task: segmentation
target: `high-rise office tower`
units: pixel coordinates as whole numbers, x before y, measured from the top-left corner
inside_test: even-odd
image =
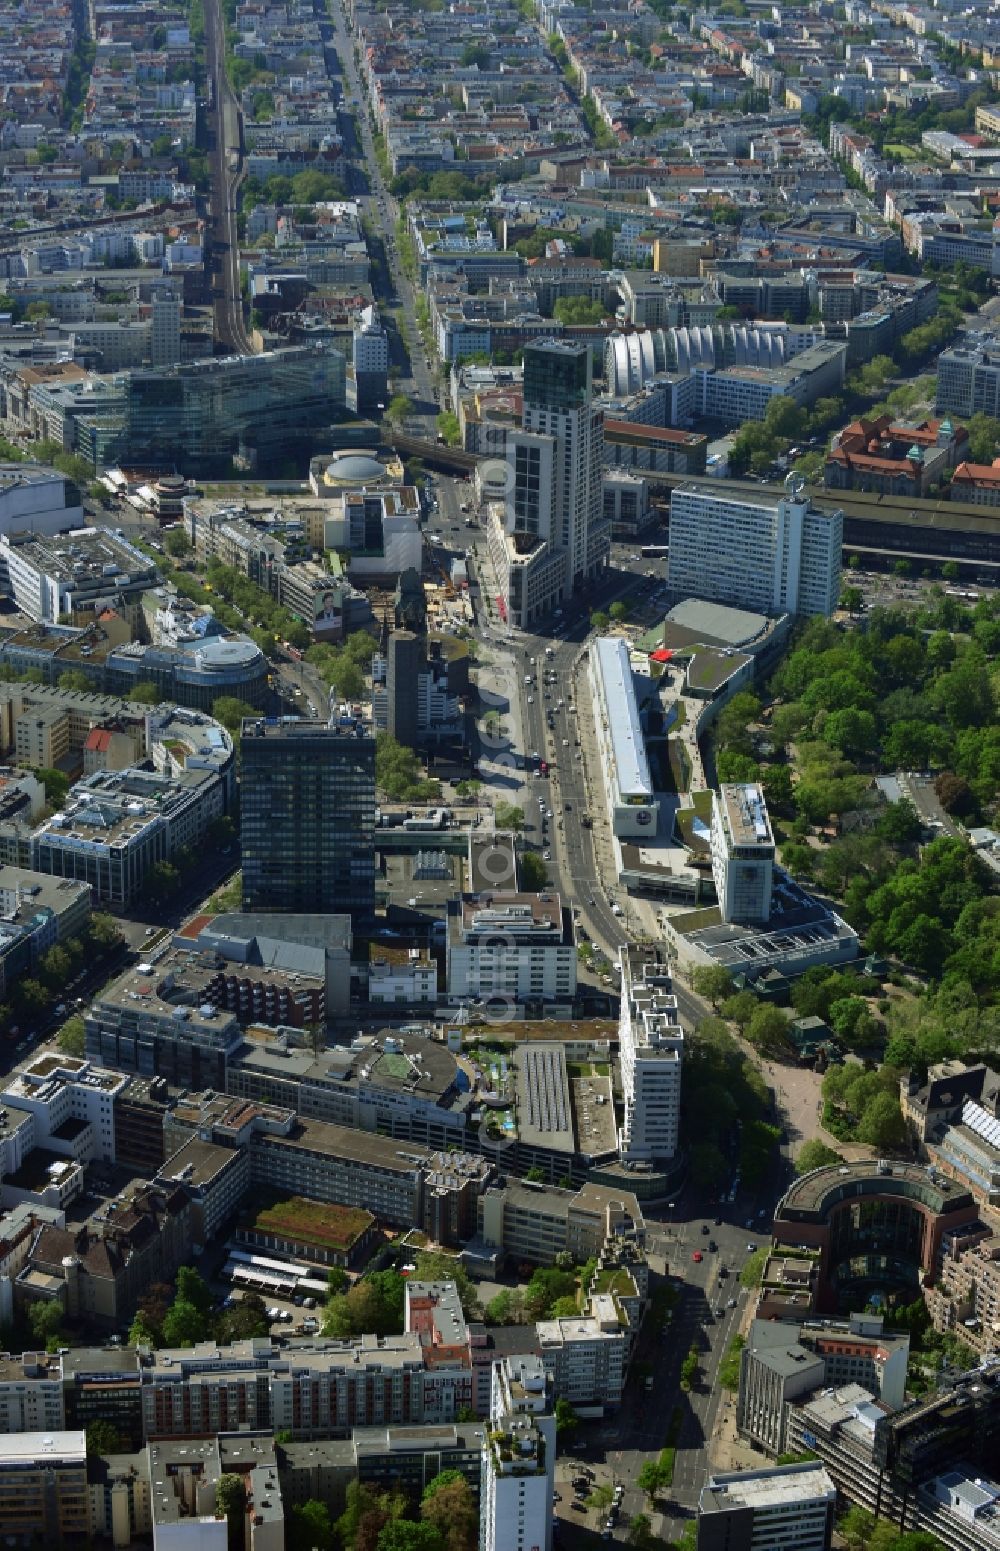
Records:
[[[175,365],[181,358],[181,299],[176,293],[165,287],[153,289],[150,314],[150,364],[155,367]]]
[[[479,1544],[483,1551],[549,1551],[552,1545],[554,1469],[556,1442],[551,1381],[540,1358],[532,1354],[503,1357],[493,1365],[489,1426],[483,1429],[483,1461],[481,1469],[481,1530]]]
[[[390,636],[387,648],[387,731],[401,743],[410,748],[416,748],[419,740],[419,690],[418,679],[425,662],[423,637],[411,631],[397,630]]]
[[[701,487],[677,487],[671,494],[667,583],[678,597],[692,596],[771,614],[830,615],[837,606],[840,590],[843,513],[814,507],[799,475],[788,476],[785,495],[778,499],[710,491]]]
[[[504,522],[492,524],[489,535],[491,551],[508,618],[512,624],[524,628],[569,599],[608,564],[610,526],[603,516],[603,413],[593,402],[591,356],[587,345],[545,339],[531,343],[525,348],[522,427],[508,436],[508,459],[511,466]]]
[[[355,320],[352,335],[352,362],[354,370],[354,404],[349,406],[359,413],[367,410],[384,408],[389,402],[388,386],[389,352],[387,334],[373,305],[362,310]]]
[[[374,905],[375,742],[368,728],[360,723],[343,726],[294,718],[247,718],[242,726],[241,831],[244,909],[370,915]]]
[[[745,925],[767,923],[771,913],[775,845],[763,792],[759,784],[723,784],[713,796],[711,831],[711,856],[719,908],[723,921]]]

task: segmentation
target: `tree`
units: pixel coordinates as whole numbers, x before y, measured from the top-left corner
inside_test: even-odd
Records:
[[[151,681],[139,681],[129,689],[127,698],[132,701],[150,705],[157,705],[162,701],[162,696],[156,684]]]
[[[89,1423],[85,1430],[87,1456],[107,1455],[121,1452],[125,1446],[121,1433],[114,1425],[106,1420],[98,1418]]]
[[[439,1529],[432,1523],[424,1521],[417,1522],[399,1517],[387,1523],[380,1532],[377,1542],[377,1551],[444,1551],[445,1541]]]
[[[747,1040],[764,1054],[779,1054],[788,1048],[788,1021],[779,1008],[767,1003],[761,1003],[754,1011],[747,1030]]]
[[[293,1506],[289,1528],[289,1551],[329,1551],[333,1543],[333,1529],[328,1506],[323,1502],[309,1498],[305,1503]]]
[[[209,1322],[202,1312],[183,1300],[175,1299],[163,1320],[163,1340],[168,1347],[190,1347],[205,1339],[209,1332]]]
[[[55,992],[61,990],[69,980],[72,970],[72,962],[66,948],[55,943],[39,960],[39,973],[44,985]]]
[[[836,1035],[848,1045],[857,1046],[865,1045],[873,1038],[877,1029],[877,1025],[869,1010],[867,1002],[861,997],[855,996],[840,997],[830,1004],[829,1013],[830,1025]]]
[[[227,1472],[219,1476],[216,1486],[216,1516],[227,1520],[229,1551],[244,1551],[245,1536],[244,1531],[247,1497],[245,1482],[242,1476]]]
[[[514,1325],[523,1323],[525,1318],[524,1294],[520,1289],[509,1290],[505,1288],[486,1304],[485,1315],[487,1323],[498,1325]]]
[[[875,1516],[866,1509],[858,1505],[853,1505],[842,1517],[837,1526],[850,1551],[863,1551],[867,1547],[876,1523]]]
[[[698,1188],[709,1189],[717,1187],[726,1176],[728,1164],[725,1157],[718,1145],[714,1142],[698,1142],[691,1148],[691,1178]]]
[[[607,310],[601,300],[594,300],[581,296],[575,297],[560,297],[554,302],[553,315],[558,321],[570,326],[589,325],[599,325],[608,315]]]
[[[221,1314],[216,1325],[215,1338],[222,1343],[265,1337],[269,1334],[270,1324],[263,1299],[256,1292],[245,1292],[241,1298]]]
[[[103,949],[118,946],[122,940],[122,934],[118,924],[113,917],[103,912],[95,912],[90,918],[87,927],[87,934],[93,944]]]
[[[46,804],[51,808],[58,809],[64,807],[70,784],[69,778],[62,771],[45,768],[38,768],[35,772],[36,777],[44,784]]]
[[[206,1282],[197,1270],[188,1266],[181,1266],[178,1271],[176,1281],[178,1299],[191,1304],[200,1314],[207,1315],[212,1309],[212,1294]]]
[[[690,979],[692,988],[697,995],[710,1002],[714,1010],[718,1010],[722,1002],[733,993],[733,983],[728,971],[717,965],[696,965],[691,972]]]
[[[555,1413],[557,1433],[570,1433],[579,1426],[579,1417],[571,1404],[563,1397],[559,1397],[555,1404]]]
[[[173,1298],[173,1288],[165,1282],[154,1282],[148,1285],[138,1300],[136,1317],[153,1336],[155,1345],[162,1345],[162,1327]]]
[[[429,1482],[422,1494],[420,1512],[422,1520],[437,1530],[446,1551],[476,1551],[479,1531],[479,1518],[473,1492],[468,1482],[459,1471],[452,1469],[441,1472]]]
[[[795,1169],[798,1174],[805,1174],[817,1168],[842,1164],[844,1157],[818,1138],[811,1138],[804,1143],[795,1160]]]
[[[353,1335],[367,1333],[386,1335],[400,1333],[402,1329],[405,1286],[403,1277],[396,1271],[388,1270],[369,1274],[360,1280],[345,1294],[334,1294],[327,1301],[323,1332],[343,1338]]]
[[[606,1513],[613,1500],[613,1489],[610,1485],[601,1484],[594,1487],[586,1499],[586,1506],[599,1514]]]
[[[859,1140],[885,1151],[901,1150],[907,1142],[907,1133],[898,1098],[889,1093],[882,1093],[875,1096],[866,1107],[858,1125],[857,1134]]]
[[[970,419],[967,427],[969,434],[968,455],[971,462],[982,464],[991,464],[1000,446],[1000,421],[984,414],[974,414]]]
[[[763,422],[765,430],[772,436],[792,439],[801,435],[804,429],[806,416],[804,410],[791,397],[779,395],[769,401]]]
[[[211,715],[232,733],[239,732],[244,718],[253,717],[257,714],[255,708],[250,704],[236,697],[228,696],[220,696],[212,702]]]
[[[346,1291],[349,1285],[349,1279],[347,1271],[341,1266],[332,1266],[327,1273],[327,1286],[330,1294],[337,1294]]]
[[[942,771],[936,778],[934,784],[935,792],[942,806],[947,813],[962,817],[968,817],[976,808],[976,800],[968,781],[951,771]]]
[[[57,1044],[59,1049],[66,1054],[82,1058],[85,1051],[85,1027],[83,1018],[78,1015],[72,1015],[60,1028],[57,1038]]]
[[[890,843],[900,845],[919,839],[921,831],[921,822],[915,806],[907,799],[903,798],[895,802],[887,804],[878,819],[877,832],[880,837]]]
[[[143,881],[141,892],[144,899],[154,904],[158,904],[174,895],[180,887],[180,874],[178,868],[172,863],[165,861],[157,861],[150,866]]]
[[[792,811],[793,789],[791,771],[787,765],[767,765],[761,774],[761,782],[769,809],[787,812]]]
[[[192,544],[186,533],[182,527],[178,527],[168,533],[165,540],[165,547],[168,554],[175,558],[184,558],[192,552]]]
[[[644,1492],[651,1507],[656,1498],[667,1484],[665,1468],[658,1459],[648,1459],[643,1462],[636,1478],[636,1485]],[[697,1357],[694,1365],[697,1367]]]
[[[83,671],[76,669],[67,669],[59,674],[58,685],[60,689],[86,692],[92,690],[93,686],[91,679]]]
[[[527,892],[533,892],[543,889],[549,881],[548,872],[543,859],[535,852],[527,851],[522,854],[520,861],[520,887]]]
[[[52,1338],[58,1336],[62,1329],[64,1317],[64,1311],[61,1303],[54,1301],[39,1301],[30,1303],[28,1310],[28,1323],[36,1340],[44,1345]]]
[[[146,1346],[152,1349],[162,1344],[161,1333],[152,1327],[148,1321],[141,1313],[136,1313],[128,1332],[127,1343],[130,1347]]]
[[[758,999],[753,993],[747,990],[743,990],[729,997],[722,1003],[721,1011],[724,1018],[736,1024],[740,1034],[743,1035],[758,1005]]]
[[[601,633],[606,632],[609,627],[610,622],[610,618],[608,613],[602,610],[594,610],[590,616],[590,626],[591,630]]]
[[[462,436],[460,423],[457,416],[449,411],[442,411],[436,418],[437,429],[447,445],[456,447],[461,446]]]
[[[642,1512],[633,1516],[629,1523],[627,1534],[628,1543],[639,1551],[643,1551],[656,1545],[652,1532],[652,1525],[649,1516]]]
[[[619,600],[611,604],[609,611],[609,616],[610,620],[616,623],[624,623],[629,617],[631,610],[626,602]]]
[[[390,400],[385,413],[385,418],[395,425],[408,419],[413,411],[413,405],[409,397],[403,394],[396,394]]]

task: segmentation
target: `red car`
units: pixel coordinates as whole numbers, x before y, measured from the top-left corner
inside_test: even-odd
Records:
[[[702,1252],[699,1250],[697,1250],[693,1253],[692,1258],[694,1262],[698,1263],[702,1262],[703,1258]]]

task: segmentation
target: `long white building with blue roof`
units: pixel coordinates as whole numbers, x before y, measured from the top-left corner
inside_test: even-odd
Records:
[[[653,838],[657,828],[657,803],[645,748],[627,642],[621,639],[601,637],[593,643],[590,652],[590,674],[594,698],[594,714],[600,760],[607,792],[612,831],[617,836]]]

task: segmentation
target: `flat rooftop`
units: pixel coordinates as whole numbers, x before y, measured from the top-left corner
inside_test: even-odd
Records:
[[[248,717],[243,719],[241,727],[241,740],[245,742],[263,739],[300,741],[317,740],[327,741],[355,739],[371,734],[370,724],[357,719],[346,725],[332,724],[325,721],[286,716],[282,717]]]
[[[727,831],[734,846],[743,847],[773,847],[774,841],[762,788],[756,783],[735,784],[727,783],[719,787],[719,798]]]
[[[729,1510],[738,1506],[761,1509],[810,1503],[822,1498],[833,1503],[837,1489],[822,1463],[778,1467],[754,1473],[746,1471],[737,1474],[712,1476],[702,1492],[699,1504],[700,1513]]]
[[[68,1431],[5,1433],[3,1441],[3,1455],[6,1464],[21,1463],[27,1465],[39,1465],[43,1462],[85,1465],[86,1453],[86,1437],[83,1430]]]
[[[564,1050],[560,1043],[534,1044],[520,1048],[516,1053],[519,1139],[524,1143],[568,1153],[575,1151],[575,1140],[569,1081]]]
[[[491,890],[470,898],[463,898],[461,905],[461,922],[463,934],[485,932],[491,936],[503,930],[516,937],[520,932],[533,937],[563,934],[563,912],[559,894],[549,889],[538,893],[522,893],[511,890]]]
[[[500,890],[511,890],[515,887],[517,875],[516,844],[513,833],[500,832],[488,834],[470,834],[468,856],[470,876],[469,887],[471,893],[478,894]]]
[[[972,1194],[955,1181],[919,1165],[893,1161],[884,1165],[876,1161],[859,1161],[814,1170],[792,1184],[776,1207],[775,1222],[804,1220],[821,1215],[839,1201],[865,1194],[906,1195],[918,1200],[935,1212],[942,1213],[974,1205]]]
[[[625,798],[638,797],[652,802],[654,793],[639,716],[628,647],[623,639],[606,637],[597,639],[591,648],[603,691],[603,704],[599,713],[606,717],[615,767],[615,780],[620,795]]]
[[[155,564],[141,551],[105,528],[85,528],[51,536],[32,536],[22,539],[14,538],[12,544],[20,561],[25,562],[71,591],[106,587],[110,593],[138,578],[153,582],[157,575]]]
[[[132,766],[124,770],[98,770],[72,787],[63,808],[39,826],[35,833],[57,844],[64,843],[75,849],[85,846],[108,848],[115,844],[128,844],[188,801],[194,788],[216,778],[215,772],[198,768],[184,769],[176,777]]]
[[[414,1174],[427,1155],[426,1149],[355,1129],[299,1117],[288,1136],[261,1134],[255,1140],[255,1146],[310,1152],[326,1157],[343,1159],[360,1167],[366,1166],[405,1176]]]
[[[197,1138],[192,1138],[166,1160],[159,1171],[159,1179],[178,1182],[193,1186],[209,1185],[238,1160],[238,1155],[232,1148],[220,1146]]]
[[[371,1213],[363,1209],[317,1202],[296,1195],[273,1200],[255,1211],[248,1212],[241,1225],[245,1230],[269,1233],[319,1249],[346,1251],[376,1222]]]

